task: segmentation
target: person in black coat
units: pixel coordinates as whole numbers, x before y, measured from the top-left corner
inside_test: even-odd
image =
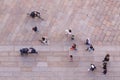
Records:
[[[107,74],[107,69],[104,69],[103,74]]]
[[[104,62],[108,62],[110,58],[110,55],[108,54],[107,53],[103,61]]]
[[[31,29],[35,32],[39,32],[37,26],[36,26]]]
[[[28,53],[29,49],[27,48],[24,48],[20,49],[21,56],[22,55],[28,55]]]

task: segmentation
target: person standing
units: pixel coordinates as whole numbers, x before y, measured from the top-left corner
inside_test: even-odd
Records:
[[[110,58],[110,55],[108,54],[107,53],[103,61],[104,62],[108,62]]]
[[[37,26],[36,26],[31,29],[35,32],[39,32]]]
[[[77,50],[76,45],[74,42],[72,46],[70,49],[73,50]]]
[[[72,34],[72,30],[70,29],[66,29],[65,32],[66,35],[71,35]]]
[[[90,44],[86,50],[90,52],[90,51],[94,51],[95,50],[92,44]]]
[[[90,45],[91,43],[90,44],[90,40],[91,39],[87,38],[85,43],[86,45]]]
[[[104,69],[103,74],[107,75],[105,74],[107,74],[107,69]]]

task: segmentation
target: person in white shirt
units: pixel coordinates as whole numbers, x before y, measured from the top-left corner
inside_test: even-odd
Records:
[[[94,71],[96,68],[97,67],[93,64],[90,65],[90,69],[87,70],[89,71]]]
[[[41,41],[40,39],[39,41],[44,44],[48,44],[48,39],[44,37],[43,36]]]
[[[72,34],[72,30],[70,29],[66,29],[65,32],[66,35],[71,35]]]
[[[86,45],[90,45],[91,43],[90,44],[90,40],[91,39],[87,38],[85,43]]]

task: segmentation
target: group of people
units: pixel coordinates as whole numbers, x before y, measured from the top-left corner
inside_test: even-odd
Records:
[[[107,53],[103,61],[103,74],[106,74],[107,72],[107,65],[109,61],[110,57],[109,53],[108,55]]]
[[[24,48],[20,49],[20,52],[21,56],[22,56],[34,53],[37,54],[38,53],[35,48],[29,47],[31,48]]]
[[[27,55],[31,53],[39,53],[33,48],[23,48],[19,50],[21,51],[20,52],[22,56],[25,55]],[[108,54],[107,54],[104,59],[103,62],[103,74],[106,74],[107,72],[107,63],[109,60],[110,55]],[[91,43],[89,38],[87,38],[85,44],[87,45],[87,49],[86,50],[90,52],[95,50],[92,44]],[[72,30],[70,29],[66,29],[65,32],[65,36],[66,34],[67,38],[71,38],[69,39],[73,40],[75,39],[75,35],[72,34]],[[36,11],[31,12],[29,15],[29,16],[33,18],[37,17],[43,20],[40,15],[40,13]],[[43,36],[39,41],[44,44],[48,44],[48,39],[47,38]],[[88,71],[94,71],[96,68],[95,64],[90,64],[90,69],[89,67]],[[76,45],[74,42],[70,48],[70,51],[77,50]],[[37,26],[36,26],[31,29],[35,32],[39,32]],[[73,61],[73,54],[68,55],[70,56],[70,61]]]
[[[107,72],[107,65],[109,61],[110,57],[109,53],[108,55],[107,53],[103,61],[103,68],[102,66],[103,70],[103,74],[106,74]],[[97,67],[93,64],[90,65],[90,69],[87,70],[89,71],[94,71],[96,68]]]
[[[74,40],[75,38],[75,34],[74,36],[71,29],[66,29],[65,32],[66,37],[71,40]],[[76,50],[77,50],[76,45],[74,42],[70,48],[69,52],[70,62],[74,61],[73,60],[73,53],[72,55],[71,51]]]
[[[40,15],[40,13],[41,12],[33,11],[28,15],[33,18],[37,17],[43,20]],[[39,41],[44,44],[48,44],[48,39],[47,38],[43,36]],[[35,32],[39,32],[38,27],[36,26],[31,29]]]

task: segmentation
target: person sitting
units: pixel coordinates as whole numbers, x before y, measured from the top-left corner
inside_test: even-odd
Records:
[[[107,74],[107,69],[104,69],[103,74],[107,75],[105,74]]]
[[[41,18],[40,16],[40,12],[34,11],[33,10],[30,14],[31,17],[34,18],[36,17]]]
[[[39,32],[37,26],[36,26],[31,29],[35,32]]]
[[[20,49],[20,51],[21,55],[25,55],[23,54],[28,55],[28,53],[29,49],[27,48],[24,48]]]
[[[30,50],[29,53],[36,53],[37,54],[38,53],[35,49],[31,47],[31,48],[28,49]]]
[[[72,30],[71,29],[67,29],[66,31],[65,29],[65,34],[67,35],[71,35],[72,34]]]

